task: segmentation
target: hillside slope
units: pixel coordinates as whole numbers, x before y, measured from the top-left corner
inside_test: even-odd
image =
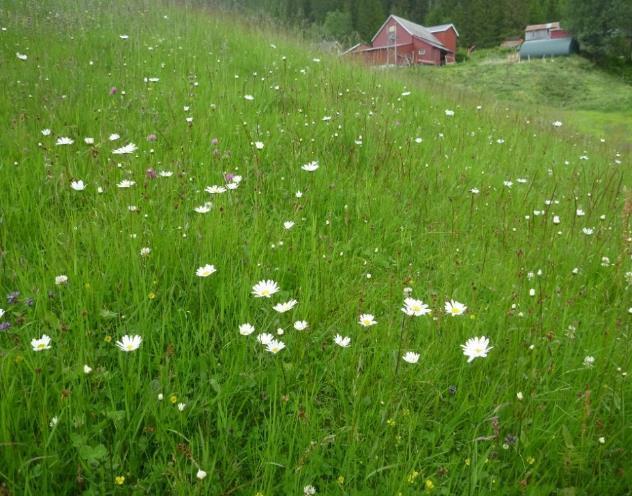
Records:
[[[510,61],[509,52],[496,50],[481,50],[474,53],[471,60],[436,70],[429,68],[419,68],[414,71],[433,86],[448,84],[512,104],[523,111],[537,112],[553,120],[561,120],[581,132],[616,142],[632,144],[632,86],[619,77],[604,72],[585,59],[579,56],[551,59],[525,61],[518,63]]]
[[[0,9],[0,116],[6,127],[0,135],[0,290],[3,296],[0,325],[0,493],[34,495],[85,494],[274,495],[311,494],[310,484],[322,495],[505,494],[624,494],[629,486],[630,315],[630,237],[629,157],[609,144],[573,136],[566,127],[541,126],[522,114],[428,92],[399,74],[379,73],[310,52],[287,37],[182,3],[19,0]]]

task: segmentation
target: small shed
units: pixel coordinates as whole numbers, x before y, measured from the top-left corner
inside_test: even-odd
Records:
[[[567,56],[577,52],[579,47],[577,41],[573,38],[562,38],[558,39],[545,39],[529,41],[525,41],[520,48],[519,54],[521,59],[538,58],[561,56]]]

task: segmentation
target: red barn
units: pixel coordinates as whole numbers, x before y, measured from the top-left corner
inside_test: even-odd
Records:
[[[458,33],[452,23],[428,28],[391,14],[374,36],[370,45],[359,44],[347,50],[346,54],[362,57],[365,62],[372,65],[409,65],[418,64],[441,65],[455,61],[455,56]]]

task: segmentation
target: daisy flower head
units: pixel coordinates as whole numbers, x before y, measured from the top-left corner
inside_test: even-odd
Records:
[[[350,346],[351,338],[349,337],[344,337],[338,334],[335,335],[334,342],[335,344],[341,347],[346,348]]]
[[[294,328],[299,331],[302,331],[308,328],[308,322],[303,320],[304,321],[296,321],[293,325]]]
[[[449,315],[453,316],[458,316],[463,314],[467,310],[467,306],[466,306],[459,302],[454,300],[450,300],[450,301],[445,303],[445,312]]]
[[[67,284],[68,280],[68,276],[61,274],[63,275],[56,276],[55,279],[55,284],[58,285],[63,285]]]
[[[289,230],[295,225],[295,222],[291,221],[286,221],[283,223],[284,229]]]
[[[197,479],[202,480],[207,476],[207,472],[201,469],[198,469],[196,476]]]
[[[221,194],[226,192],[226,188],[223,186],[214,185],[206,187],[204,191],[210,194]]]
[[[32,339],[31,344],[33,351],[41,351],[51,349],[51,339],[48,335],[44,334],[38,339]]]
[[[463,354],[468,357],[468,363],[472,362],[476,358],[483,357],[487,357],[487,353],[494,347],[489,347],[489,339],[484,336],[480,337],[476,337],[468,339],[465,344],[461,346],[463,350]]]
[[[282,341],[273,339],[273,340],[266,344],[266,350],[274,354],[278,353],[280,351],[285,348],[285,344]]]
[[[369,327],[377,324],[377,322],[372,314],[361,314],[358,322],[361,326],[365,327]]]
[[[265,146],[263,142],[259,141],[256,141],[255,144],[256,149],[258,150],[262,150],[264,147]]]
[[[134,153],[138,148],[137,147],[134,143],[130,143],[128,144],[112,151],[113,154],[117,155]]]
[[[26,61],[28,58],[29,57],[25,54],[19,53],[21,52],[16,52],[16,56],[19,60]]]
[[[239,331],[240,335],[244,336],[248,336],[252,334],[255,330],[255,327],[249,323],[244,323],[239,326]]]
[[[319,167],[319,165],[318,161],[313,161],[306,164],[302,165],[301,169],[305,171],[310,172],[316,171]]]
[[[151,248],[147,247],[142,247],[140,251],[140,255],[144,257],[148,256],[151,252]]]
[[[199,267],[196,271],[196,276],[201,277],[208,277],[217,271],[217,270],[214,265],[208,264],[204,265],[206,266]]]
[[[40,131],[43,136],[47,136],[51,135],[51,129],[47,128]]]
[[[206,204],[194,208],[194,212],[201,214],[205,214],[211,211],[213,205],[209,202],[204,203]]]
[[[125,179],[123,180],[117,184],[118,188],[125,189],[130,188],[136,184],[135,181]]]
[[[410,316],[422,316],[431,313],[431,309],[423,301],[408,297],[404,301],[404,306],[401,311]]]
[[[56,146],[72,145],[74,142],[75,141],[68,137],[61,137],[56,140]]]
[[[268,333],[262,333],[257,336],[257,341],[261,344],[265,346],[269,344],[270,342],[274,340],[274,336],[272,334]]]
[[[284,313],[292,309],[298,303],[297,300],[292,299],[286,302],[274,305],[273,309],[279,313]]]
[[[120,340],[116,342],[116,346],[122,351],[127,352],[131,352],[137,350],[140,346],[142,342],[142,337],[138,335],[130,336],[125,334]]]
[[[72,181],[71,184],[71,189],[75,190],[76,191],[82,191],[86,188],[86,184],[81,180],[77,180],[79,181]]]
[[[276,282],[272,280],[263,280],[255,284],[252,289],[252,293],[255,297],[262,298],[270,298],[273,294],[277,293],[280,289]]]
[[[120,139],[120,135],[116,133],[113,133],[109,135],[108,139],[111,141],[115,141],[119,139]]]
[[[402,359],[406,362],[411,364],[415,364],[419,361],[420,355],[419,353],[411,352],[407,352],[403,355]]]

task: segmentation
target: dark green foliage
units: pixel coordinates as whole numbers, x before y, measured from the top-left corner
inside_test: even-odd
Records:
[[[583,49],[597,59],[621,59],[628,63],[632,61],[632,3],[628,0],[567,0],[566,16],[570,27],[579,39]]]
[[[568,29],[577,36],[583,49],[594,58],[611,62],[629,63],[632,59],[632,1],[628,0],[205,0],[231,7],[240,7],[264,12],[281,20],[304,24],[313,24],[316,29],[309,31],[346,42],[357,37],[368,42],[389,14],[395,14],[425,25],[454,23],[460,34],[459,45],[466,48],[474,46],[480,48],[497,46],[506,37],[522,35],[527,24],[561,21],[563,28]]]
[[[214,0],[214,2],[232,7],[244,7],[264,12],[284,20],[297,21],[305,21],[323,26],[327,22],[329,13],[338,13],[328,20],[329,24],[323,31],[327,36],[336,33],[339,40],[348,39],[354,33],[358,33],[366,41],[371,39],[388,14],[395,14],[426,25],[430,25],[450,22],[455,24],[461,36],[461,43],[467,46],[474,45],[481,47],[494,46],[505,37],[522,33],[526,24],[559,20],[561,0],[361,0]],[[348,26],[348,31],[338,35],[340,26]],[[349,26],[340,13],[350,16],[351,21]]]

